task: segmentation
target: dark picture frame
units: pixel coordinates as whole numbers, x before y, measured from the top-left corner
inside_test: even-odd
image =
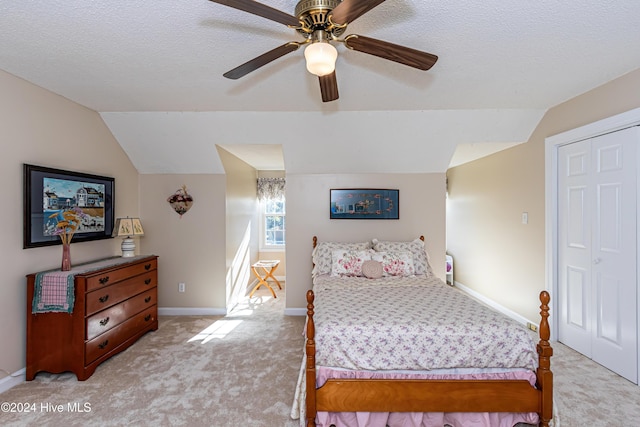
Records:
[[[56,218],[49,218],[57,212],[77,208],[83,211],[84,216],[82,224],[73,236],[71,243],[111,238],[114,225],[114,178],[40,166],[23,164],[24,178],[24,196],[23,249],[61,244],[60,236],[52,234],[56,223]]]
[[[330,219],[391,219],[395,220],[399,219],[399,189],[359,189],[330,189]]]

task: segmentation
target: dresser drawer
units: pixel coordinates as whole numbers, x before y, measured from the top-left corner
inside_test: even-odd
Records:
[[[38,274],[57,274],[57,271],[44,271],[27,275],[26,371],[25,376],[27,381],[33,380],[38,372],[47,371],[53,373],[72,371],[80,382],[88,379],[102,362],[125,350],[146,333],[158,329],[157,307],[158,289],[158,257],[154,255],[140,255],[133,257],[110,257],[79,265],[74,267],[75,306],[72,313],[32,313]]]
[[[95,313],[119,303],[134,295],[148,290],[157,286],[157,272],[154,270],[120,282],[110,286],[106,286],[101,289],[90,292],[86,295],[86,316],[90,316]]]
[[[100,357],[110,352],[133,336],[138,332],[144,329],[156,320],[157,312],[157,306],[153,306],[144,311],[139,313],[103,334],[100,335],[85,344],[85,363],[89,364]]]
[[[157,304],[157,288],[154,288],[118,304],[108,309],[102,311],[86,319],[86,339],[90,340],[99,335],[117,326],[131,317],[147,308]]]
[[[124,268],[119,268],[115,269],[91,276],[86,277],[86,290],[89,291],[101,288],[118,282],[124,279],[157,269],[157,259],[151,259],[139,263],[133,264]]]

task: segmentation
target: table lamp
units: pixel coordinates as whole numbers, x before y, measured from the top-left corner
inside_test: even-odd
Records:
[[[122,257],[133,257],[135,254],[135,244],[133,237],[145,235],[139,218],[131,218],[127,217],[125,218],[117,218],[113,234],[113,237],[124,237],[121,245],[122,253]]]

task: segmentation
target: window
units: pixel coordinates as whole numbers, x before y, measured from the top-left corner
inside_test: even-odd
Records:
[[[284,247],[285,243],[285,202],[284,198],[279,198],[277,199],[265,199],[262,201],[263,209],[263,240],[264,247],[269,248]]]
[[[257,195],[260,205],[262,216],[260,245],[262,249],[272,249],[283,250],[285,245],[285,178],[279,177],[272,178],[262,177],[257,179]]]

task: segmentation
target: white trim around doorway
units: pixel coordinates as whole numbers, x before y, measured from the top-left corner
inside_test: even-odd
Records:
[[[557,246],[558,227],[557,208],[557,187],[558,183],[557,168],[558,150],[561,146],[634,126],[640,125],[640,107],[627,112],[603,119],[596,122],[545,138],[545,265],[546,289],[552,295],[550,324],[551,328],[551,340],[557,340],[558,334],[558,326],[555,320],[559,317],[558,308],[554,303],[554,298],[558,295]],[[640,209],[636,208],[637,218],[640,224]],[[640,189],[640,172],[636,178]],[[638,155],[637,164],[640,165],[640,149]],[[640,277],[640,262],[638,262],[638,277]],[[638,307],[640,307],[640,292],[638,292]],[[638,254],[640,254],[640,237],[638,243]],[[640,330],[640,315],[638,321],[638,330]]]

